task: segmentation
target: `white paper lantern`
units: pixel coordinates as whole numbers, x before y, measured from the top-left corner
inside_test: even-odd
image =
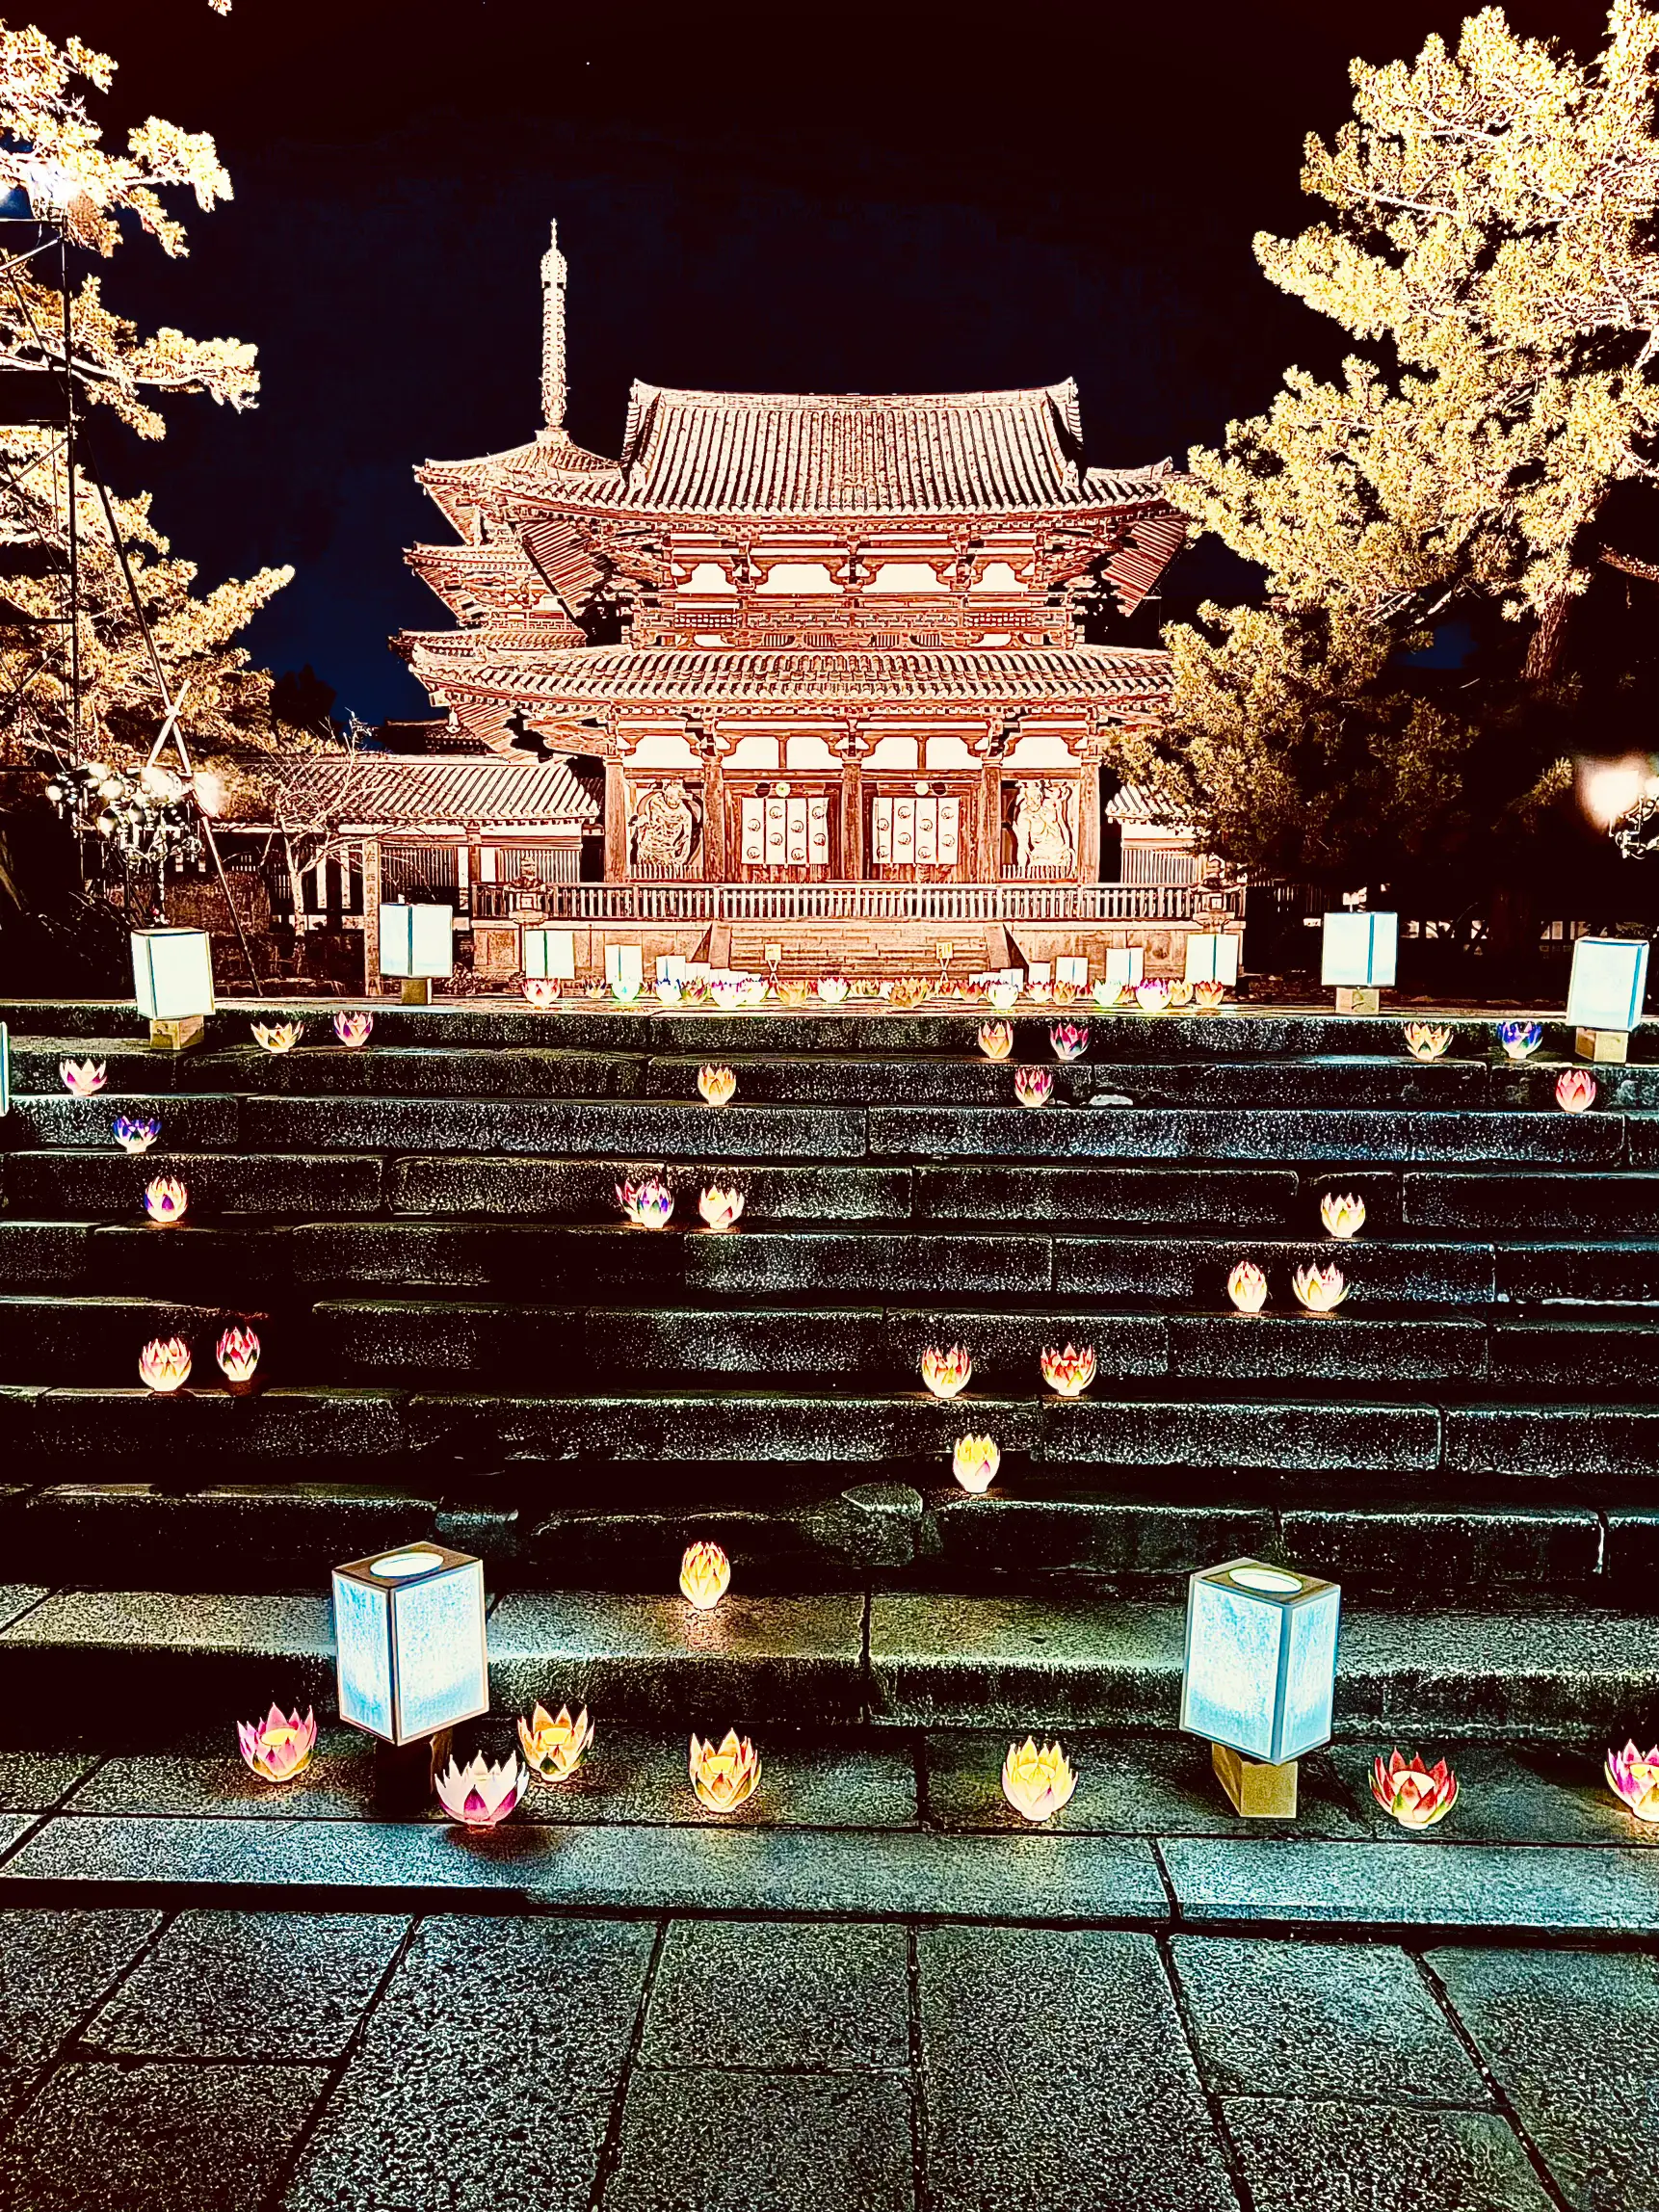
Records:
[[[396,978],[447,978],[454,973],[453,908],[446,906],[398,903],[380,906],[380,962],[382,974]]]
[[[182,1020],[207,1016],[215,1011],[210,941],[207,933],[192,929],[162,927],[130,933],[135,991],[139,1012],[152,1020]]]
[[[525,977],[565,981],[573,980],[576,974],[573,931],[528,926],[522,932],[522,964]]]
[[[1263,1763],[1275,1764],[1297,1759],[1329,1740],[1331,1728],[1340,1600],[1340,1587],[1330,1582],[1244,1557],[1190,1576],[1180,1727]]]
[[[1190,983],[1211,982],[1236,988],[1239,978],[1239,954],[1241,939],[1237,934],[1212,934],[1191,933],[1186,936],[1184,980]]]
[[[1645,997],[1648,951],[1647,940],[1580,937],[1574,944],[1567,1010],[1567,1024],[1591,1030],[1630,1032],[1640,1024]]]
[[[393,1745],[423,1739],[487,1712],[489,1703],[483,1562],[434,1543],[422,1542],[333,1568],[332,1577],[339,1710],[343,1721]]]
[[[1144,980],[1144,949],[1138,946],[1125,948],[1108,949],[1105,954],[1105,982],[1132,988]]]
[[[1323,985],[1356,988],[1392,987],[1396,980],[1398,915],[1392,912],[1358,912],[1331,911],[1324,915],[1322,975]]]

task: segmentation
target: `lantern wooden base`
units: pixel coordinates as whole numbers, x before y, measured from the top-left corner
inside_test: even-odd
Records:
[[[411,1006],[428,1006],[431,1000],[430,983],[427,978],[403,978],[401,989],[401,1003]]]
[[[378,1739],[375,1746],[374,1791],[376,1809],[387,1817],[405,1819],[419,1818],[433,1804],[434,1776],[449,1760],[453,1743],[453,1729],[447,1729],[398,1747]]]
[[[186,1017],[169,1018],[152,1018],[149,1022],[149,1045],[151,1049],[179,1051],[188,1049],[203,1041],[205,1031],[205,1017],[199,1014]]]
[[[1578,1058],[1597,1063],[1622,1064],[1627,1062],[1629,1037],[1624,1031],[1578,1028],[1575,1037],[1575,1051]]]
[[[1375,1015],[1380,1012],[1381,990],[1379,987],[1335,987],[1335,1009],[1339,1014]]]
[[[1292,1760],[1276,1765],[1255,1761],[1224,1745],[1212,1744],[1212,1768],[1235,1811],[1244,1818],[1295,1819],[1298,1805],[1298,1761]]]

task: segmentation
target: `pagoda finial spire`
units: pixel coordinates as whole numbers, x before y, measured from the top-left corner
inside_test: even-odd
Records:
[[[566,264],[558,248],[556,221],[550,226],[550,245],[540,265],[543,297],[543,326],[541,370],[541,398],[544,423],[550,431],[563,432],[566,398],[565,316]]]

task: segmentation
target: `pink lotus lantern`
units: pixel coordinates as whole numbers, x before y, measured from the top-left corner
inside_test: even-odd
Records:
[[[1050,1029],[1050,1042],[1057,1059],[1063,1063],[1074,1062],[1088,1051],[1090,1034],[1087,1026],[1068,1023],[1054,1023]]]
[[[717,1108],[725,1106],[736,1093],[737,1080],[734,1069],[724,1066],[708,1065],[699,1068],[697,1079],[698,1093],[706,1104]]]
[[[952,1471],[955,1478],[964,1490],[973,1495],[983,1494],[994,1481],[1000,1466],[1000,1450],[990,1435],[964,1435],[956,1440],[953,1451]]]
[[[956,1397],[964,1389],[972,1375],[972,1359],[965,1346],[959,1345],[946,1350],[930,1346],[921,1354],[920,1372],[925,1387],[937,1401],[947,1401]]]
[[[1659,1744],[1644,1753],[1640,1751],[1633,1740],[1628,1740],[1622,1751],[1608,1751],[1605,1769],[1608,1786],[1634,1816],[1645,1823],[1659,1823]]]
[[[1125,987],[1120,983],[1103,979],[1093,985],[1092,994],[1095,1006],[1102,1011],[1108,1011],[1119,1005],[1123,996]]]
[[[718,1543],[699,1540],[688,1546],[683,1554],[679,1578],[680,1592],[698,1612],[708,1612],[718,1606],[730,1585],[731,1571],[727,1555]]]
[[[1404,1828],[1419,1830],[1436,1824],[1451,1810],[1458,1797],[1458,1780],[1443,1758],[1429,1770],[1417,1754],[1408,1763],[1395,1749],[1385,1764],[1381,1755],[1375,1759],[1371,1784],[1373,1797]]]
[[[1073,1399],[1080,1397],[1094,1380],[1096,1372],[1096,1356],[1093,1347],[1076,1348],[1068,1343],[1063,1352],[1052,1347],[1040,1353],[1040,1365],[1042,1381],[1061,1398]]]
[[[594,1728],[585,1706],[573,1722],[567,1706],[562,1706],[556,1719],[538,1701],[528,1724],[521,1716],[517,1722],[518,1738],[528,1768],[542,1781],[560,1786],[571,1779],[581,1765],[594,1738]]]
[[[66,1090],[73,1096],[82,1097],[95,1094],[104,1089],[106,1081],[106,1064],[89,1059],[80,1062],[66,1059],[60,1063],[59,1071]]]
[[[834,975],[818,978],[816,986],[817,995],[823,1003],[830,1005],[839,1005],[848,997],[850,987],[846,978]]]
[[[1363,1226],[1367,1209],[1361,1196],[1328,1194],[1322,1196],[1320,1206],[1321,1219],[1327,1233],[1334,1238],[1345,1241],[1354,1238]]]
[[[472,1829],[488,1829],[500,1824],[514,1811],[528,1786],[531,1771],[512,1752],[498,1765],[487,1765],[482,1755],[476,1756],[462,1769],[452,1756],[446,1769],[434,1777],[434,1789],[444,1810],[452,1820]]]
[[[1439,1059],[1445,1054],[1452,1040],[1453,1034],[1450,1028],[1413,1021],[1405,1025],[1404,1036],[1409,1050],[1418,1061],[1431,1062]]]
[[[273,1054],[280,1054],[291,1050],[303,1034],[303,1023],[290,1020],[268,1025],[255,1021],[250,1024],[253,1039],[266,1051]]]
[[[333,1015],[333,1028],[338,1041],[344,1046],[355,1049],[366,1045],[373,1032],[374,1018],[372,1013],[341,1011]]]
[[[1146,978],[1134,987],[1136,1000],[1142,1012],[1158,1014],[1169,1010],[1172,996],[1172,986],[1167,978]]]
[[[752,1795],[760,1779],[761,1763],[750,1738],[741,1738],[730,1728],[717,1749],[712,1738],[702,1742],[694,1731],[690,1738],[689,1776],[698,1803],[707,1810],[723,1814],[735,1810]]]
[[[745,1198],[742,1190],[710,1186],[701,1192],[698,1202],[698,1209],[707,1230],[713,1233],[726,1233],[734,1230],[744,1209]]]
[[[1323,1267],[1316,1263],[1310,1263],[1294,1271],[1292,1280],[1295,1294],[1300,1304],[1311,1314],[1324,1315],[1335,1309],[1348,1295],[1348,1286],[1340,1269],[1332,1262]]]
[[[159,1394],[175,1393],[188,1382],[193,1365],[189,1345],[181,1338],[175,1337],[151,1340],[143,1348],[139,1359],[139,1379],[148,1389]]]
[[[1247,1259],[1236,1262],[1227,1278],[1227,1293],[1233,1304],[1241,1313],[1257,1314],[1265,1307],[1268,1292],[1267,1278],[1261,1267]]]
[[[1014,1094],[1019,1105],[1028,1108],[1040,1108],[1048,1102],[1053,1089],[1053,1072],[1045,1067],[1021,1067],[1014,1072]]]
[[[1050,1819],[1069,1803],[1076,1788],[1076,1777],[1058,1741],[1040,1747],[1030,1737],[1022,1744],[1011,1745],[1003,1766],[1001,1779],[1004,1796],[1012,1807],[1034,1826]]]
[[[1193,987],[1193,995],[1197,1010],[1200,1013],[1212,1013],[1219,1010],[1225,1001],[1226,985],[1212,979],[1197,981]]]
[[[261,1778],[276,1785],[292,1781],[306,1770],[313,1754],[318,1733],[313,1711],[308,1711],[303,1722],[296,1710],[286,1718],[275,1702],[263,1722],[236,1724],[240,1754],[250,1769]]]
[[[187,1188],[177,1176],[162,1175],[154,1178],[146,1185],[144,1201],[146,1213],[153,1224],[160,1226],[177,1225],[186,1216],[189,1202]]]
[[[133,1118],[118,1116],[115,1120],[113,1133],[117,1144],[128,1154],[139,1155],[148,1151],[159,1139],[162,1125],[159,1118],[149,1117]]]
[[[1556,1084],[1555,1094],[1558,1105],[1563,1111],[1575,1114],[1586,1112],[1593,1105],[1597,1093],[1595,1078],[1586,1069],[1569,1067],[1561,1074]]]
[[[630,1181],[616,1186],[617,1198],[629,1225],[646,1229],[661,1229],[669,1223],[674,1207],[674,1197],[669,1186],[658,1178],[645,1178],[637,1184]]]
[[[991,1062],[1004,1062],[1011,1056],[1014,1046],[1014,1037],[1012,1025],[1001,1020],[983,1023],[978,1032],[977,1042],[982,1053]]]
[[[236,1325],[225,1330],[220,1336],[216,1349],[217,1362],[232,1394],[246,1394],[252,1389],[261,1354],[260,1338],[251,1328]]]
[[[522,985],[523,995],[529,1005],[537,1011],[547,1011],[555,1006],[560,996],[560,982],[554,978],[526,976]]]

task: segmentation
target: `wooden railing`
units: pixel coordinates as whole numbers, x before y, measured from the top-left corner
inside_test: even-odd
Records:
[[[609,922],[815,921],[832,919],[862,921],[1191,922],[1202,899],[1204,912],[1236,915],[1241,909],[1242,888],[1203,891],[1191,884],[1019,882],[908,884],[855,882],[724,884],[654,882],[630,883],[547,884],[528,894],[514,888],[506,912],[523,920],[536,917],[517,901],[528,898],[538,914],[556,921]]]

